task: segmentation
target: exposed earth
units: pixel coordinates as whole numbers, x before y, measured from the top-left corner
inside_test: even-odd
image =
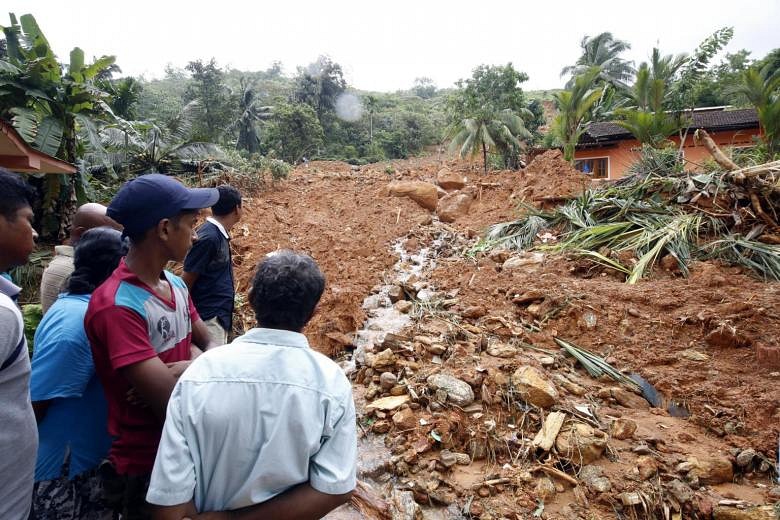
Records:
[[[329,280],[318,313],[305,331],[314,347],[340,361],[350,375],[359,412],[361,460],[358,473],[391,510],[392,518],[773,518],[780,491],[776,481],[780,425],[779,284],[756,280],[739,269],[710,263],[694,263],[689,279],[661,267],[634,286],[607,270],[576,258],[539,253],[481,252],[473,248],[489,225],[516,218],[518,203],[548,206],[580,193],[586,181],[553,151],[536,158],[524,171],[483,174],[463,164],[431,157],[355,168],[343,163],[315,162],[295,170],[287,180],[246,200],[245,218],[234,233],[238,291],[245,294],[254,266],[263,255],[282,247],[312,254]],[[654,408],[630,386],[603,376],[594,380],[573,357],[564,354],[556,338],[589,350],[624,373],[642,376],[661,396]],[[333,518],[383,517],[367,501],[333,514]],[[253,325],[246,305],[240,310],[242,327]]]

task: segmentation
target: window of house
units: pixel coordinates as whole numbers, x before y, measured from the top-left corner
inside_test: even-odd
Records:
[[[575,160],[575,168],[583,173],[591,176],[596,179],[605,179],[609,178],[608,158],[604,157],[605,158],[592,158]]]

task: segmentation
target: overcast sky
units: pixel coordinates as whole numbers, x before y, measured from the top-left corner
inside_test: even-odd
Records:
[[[360,89],[386,91],[409,88],[416,77],[429,76],[440,87],[449,87],[481,63],[502,64],[510,61],[530,77],[525,89],[545,89],[561,87],[560,68],[577,60],[581,37],[607,31],[633,45],[626,57],[638,61],[646,59],[655,44],[665,53],[689,52],[717,28],[731,24],[736,33],[727,50],[747,49],[759,58],[780,44],[780,0],[759,0],[690,2],[678,0],[612,1],[519,0],[458,2],[421,0],[361,1],[229,0],[205,1],[135,0],[128,2],[81,0],[2,0],[3,12],[33,13],[60,58],[66,61],[71,47],[80,46],[88,57],[112,53],[125,74],[160,78],[167,63],[182,68],[189,60],[216,58],[220,65],[246,70],[264,70],[275,60],[282,61],[287,75],[325,53],[342,65],[349,84]],[[3,13],[0,26],[10,23]]]

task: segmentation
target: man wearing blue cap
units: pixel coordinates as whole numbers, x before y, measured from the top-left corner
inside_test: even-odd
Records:
[[[150,518],[144,498],[161,434],[167,403],[177,378],[199,352],[213,346],[206,328],[195,309],[186,285],[182,279],[163,269],[169,261],[182,262],[196,237],[194,229],[200,209],[212,206],[220,198],[217,189],[189,189],[173,178],[158,174],[148,174],[125,183],[110,204],[106,214],[124,227],[123,234],[131,239],[128,254],[108,279],[93,292],[85,318],[85,327],[91,346],[97,374],[104,388],[108,407],[108,430],[113,439],[107,462],[101,468],[105,497],[109,505],[126,520]]]

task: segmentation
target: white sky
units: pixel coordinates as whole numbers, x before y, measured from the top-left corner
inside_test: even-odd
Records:
[[[626,58],[644,61],[657,43],[664,53],[690,52],[715,29],[731,24],[736,33],[727,50],[732,52],[742,48],[751,49],[753,58],[763,57],[771,48],[780,47],[780,0],[709,0],[701,2],[679,0],[607,1],[534,0],[478,1],[387,0],[379,1],[224,0],[208,1],[135,0],[128,2],[84,0],[2,0],[3,13],[33,13],[61,60],[66,60],[71,47],[80,46],[88,57],[112,53],[125,74],[161,77],[167,63],[181,68],[191,59],[215,57],[220,64],[244,70],[265,70],[275,59],[283,62],[286,74],[294,73],[296,65],[305,65],[325,53],[343,66],[349,84],[360,89],[386,91],[410,88],[415,77],[428,76],[440,87],[448,87],[482,63],[503,64],[509,61],[531,77],[524,86],[525,90],[561,87],[560,68],[577,60],[581,36],[607,31],[633,45]],[[8,25],[7,15],[1,14],[0,25]]]

